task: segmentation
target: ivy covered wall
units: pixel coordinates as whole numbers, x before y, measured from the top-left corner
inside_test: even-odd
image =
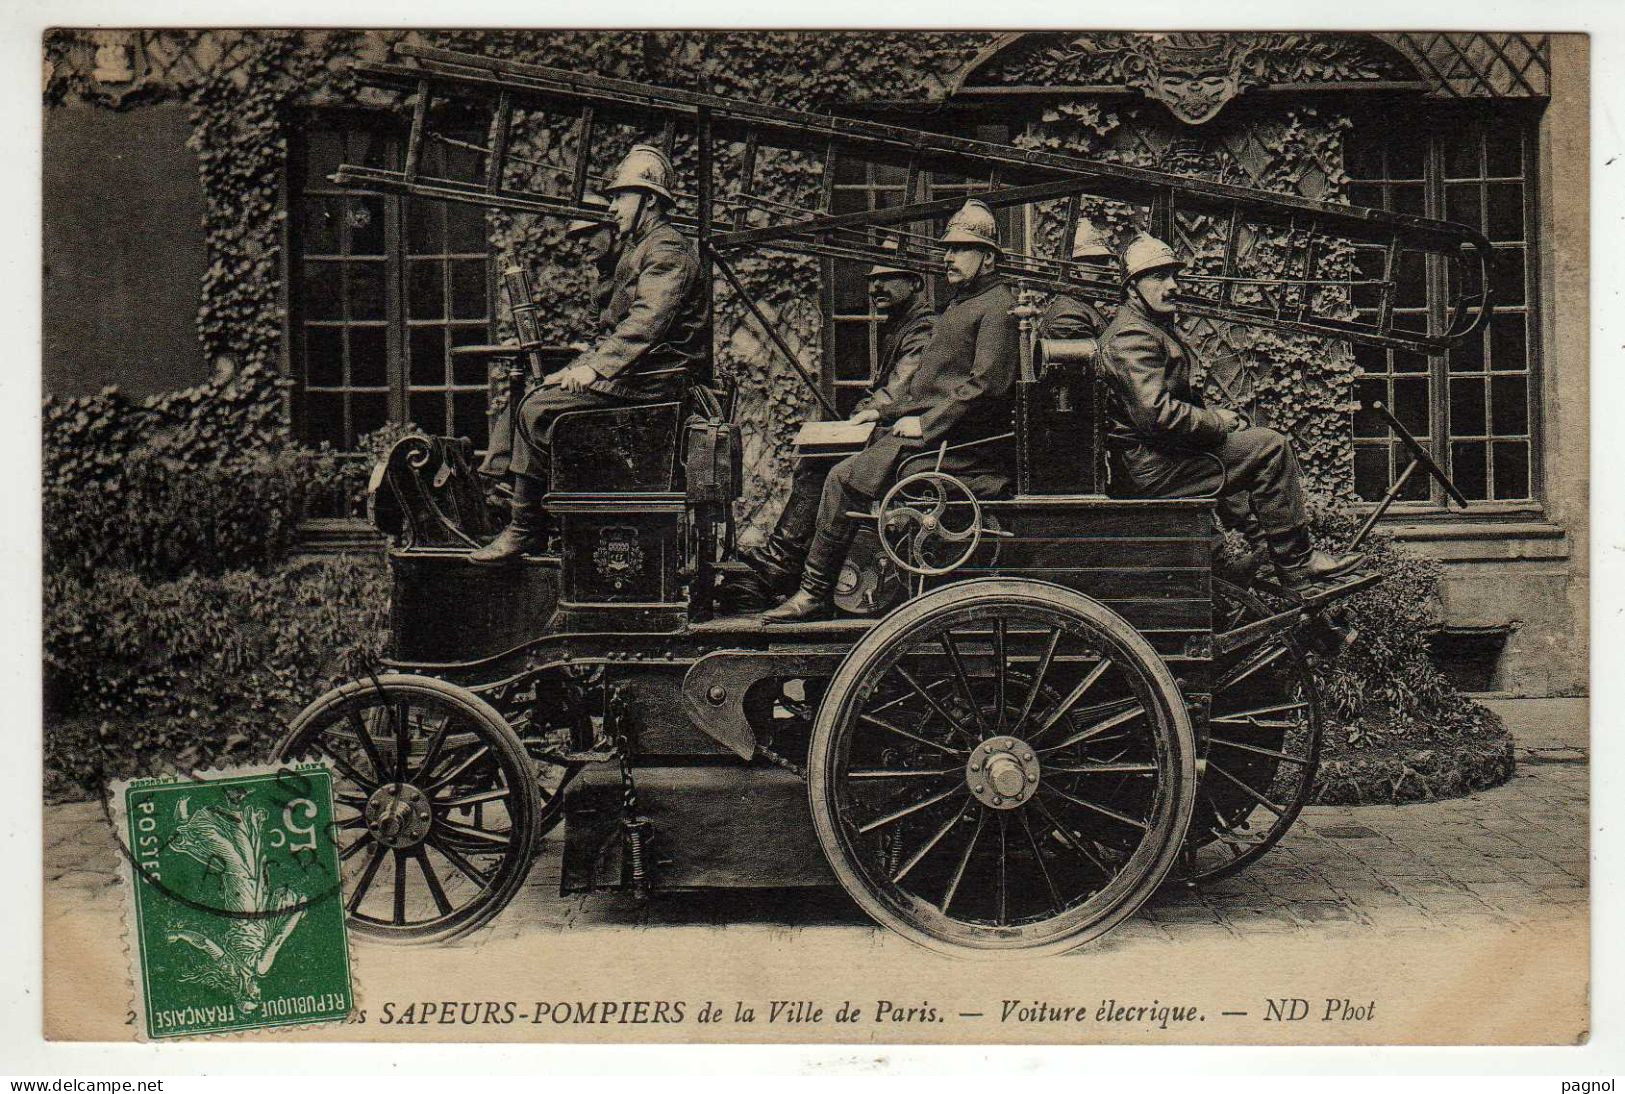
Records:
[[[285,321],[283,184],[290,131],[303,108],[330,106],[393,108],[389,95],[357,87],[348,70],[355,60],[383,60],[397,41],[474,51],[814,111],[865,100],[940,99],[953,79],[995,36],[981,33],[419,32],[144,32],[137,85],[114,94],[94,77],[97,41],[84,33],[62,32],[47,39],[47,103],[81,102],[122,109],[177,99],[188,103],[205,209],[206,268],[200,287],[197,330],[207,359],[271,378],[281,366]],[[1180,126],[1156,103],[1110,98],[1011,108],[1017,143],[1055,148],[1335,200],[1342,190],[1341,139],[1347,120],[1304,105],[1245,111],[1237,104],[1203,127]],[[1342,341],[1200,322],[1192,330],[1209,362],[1208,393],[1295,433],[1313,482],[1327,493],[1346,494],[1351,487],[1348,406],[1354,364]],[[719,370],[738,381],[750,472],[742,518],[748,525],[775,511],[785,485],[787,440],[813,402],[726,290],[719,288],[716,338]],[[532,269],[551,340],[579,341],[591,327],[586,270],[562,244],[562,224],[554,219],[498,213],[489,217],[494,254]],[[764,254],[738,260],[739,273],[802,360],[816,370],[821,364],[818,264],[810,259]],[[513,167],[513,185],[540,185],[573,155],[571,127],[521,115]],[[806,157],[782,153],[758,164],[766,197],[805,204],[818,185],[820,165]],[[1348,57],[1295,52],[1299,79],[1330,79],[1356,71]],[[1218,246],[1213,224],[1182,222],[1179,243],[1202,263]],[[625,146],[646,133],[602,133],[594,152],[594,172],[608,172]],[[1093,209],[1120,242],[1134,229],[1126,210]],[[1039,238],[1055,243],[1060,211],[1052,209],[1035,220]],[[680,186],[693,193],[693,164],[678,160]],[[724,176],[738,149],[724,150],[718,169]],[[265,384],[266,398],[282,398],[275,384]]]

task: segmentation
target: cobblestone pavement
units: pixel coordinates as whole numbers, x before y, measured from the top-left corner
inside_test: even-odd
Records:
[[[1588,890],[1587,765],[1570,758],[1554,762],[1526,752],[1515,777],[1506,785],[1469,798],[1400,807],[1310,807],[1280,846],[1243,874],[1194,892],[1171,886],[1110,937],[1116,944],[1162,943],[1297,932],[1389,932],[1548,922],[1556,916],[1584,916]],[[671,894],[640,905],[620,895],[558,896],[559,843],[550,840],[513,905],[464,945],[565,928],[754,923],[771,931],[793,932],[806,927],[870,932],[878,930],[839,892]],[[108,914],[112,931],[118,919],[117,854],[99,804],[81,803],[46,808],[45,867],[47,891],[72,897],[81,911]]]

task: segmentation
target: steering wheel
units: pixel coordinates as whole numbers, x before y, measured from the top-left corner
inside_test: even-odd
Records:
[[[969,561],[985,534],[1009,536],[1007,532],[983,526],[981,506],[970,489],[954,476],[938,471],[924,471],[903,478],[886,493],[878,509],[878,536],[882,549],[895,564],[907,572],[921,576],[941,576],[956,569]]]

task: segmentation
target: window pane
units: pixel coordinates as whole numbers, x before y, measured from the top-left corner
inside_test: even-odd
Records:
[[[386,316],[385,262],[380,261],[347,262],[349,289],[349,315],[351,319],[383,320]]]
[[[385,251],[385,222],[383,198],[375,196],[351,198],[348,213],[350,232],[349,253],[355,255],[383,255]]]
[[[1490,320],[1490,339],[1491,367],[1497,371],[1522,370],[1527,368],[1525,327],[1526,319],[1523,314],[1509,314],[1498,312]]]
[[[1404,350],[1396,350],[1391,353],[1393,372],[1398,373],[1418,374],[1428,372],[1430,365],[1428,356]]]
[[[1492,241],[1522,241],[1524,237],[1523,226],[1523,189],[1519,183],[1492,183],[1487,185],[1487,220],[1486,233]]]
[[[1476,126],[1452,127],[1444,143],[1446,177],[1454,179],[1468,179],[1481,177],[1480,154],[1480,139]]]
[[[397,154],[400,141],[394,134],[369,131],[365,129],[353,129],[348,136],[348,161],[365,166],[379,168],[397,168]]]
[[[405,215],[407,230],[408,253],[415,255],[433,255],[442,253],[446,203],[427,200],[409,201],[405,203]]]
[[[834,312],[841,315],[864,314],[869,311],[866,274],[867,267],[855,262],[836,261],[832,279]]]
[[[369,327],[351,327],[348,332],[350,353],[350,384],[357,386],[388,386],[387,338],[385,328],[381,326]]]
[[[873,365],[870,354],[869,323],[862,321],[837,321],[835,325],[835,353],[836,377],[840,379],[867,380],[871,377]]]
[[[1361,405],[1354,415],[1354,436],[1359,437],[1387,437],[1389,427],[1376,411],[1369,409],[1375,403],[1387,403],[1387,382],[1381,379],[1360,379],[1356,386],[1356,401]]]
[[[1484,381],[1479,378],[1454,378],[1450,382],[1450,431],[1453,436],[1482,436],[1485,432]]]
[[[469,319],[484,319],[487,314],[487,274],[485,260],[453,260],[451,264],[452,315],[456,318]]]
[[[1355,491],[1362,500],[1378,501],[1386,492],[1390,484],[1388,462],[1388,444],[1362,444],[1356,446],[1354,457]]]
[[[1510,442],[1500,441],[1493,445],[1494,476],[1495,496],[1498,500],[1523,500],[1530,497],[1529,447],[1527,442],[1519,441]]]
[[[475,392],[453,393],[453,418],[451,426],[452,435],[469,438],[477,449],[483,449],[487,443],[486,399],[484,394]]]
[[[1383,189],[1380,185],[1352,183],[1348,186],[1347,196],[1351,205],[1375,208],[1381,208],[1383,204]]]
[[[338,319],[343,317],[342,283],[338,265],[330,262],[305,261],[304,266],[304,275],[301,301],[304,317],[308,319]]]
[[[412,319],[444,319],[444,290],[442,280],[442,264],[437,261],[416,260],[409,263],[408,286],[408,317]]]
[[[447,427],[446,399],[444,393],[439,391],[413,391],[409,397],[409,422],[435,435],[444,435]]]
[[[1350,134],[1345,146],[1345,171],[1351,178],[1364,179],[1382,177],[1382,153],[1380,145],[1374,141],[1366,139],[1363,130]]]
[[[387,405],[387,392],[356,392],[351,395],[351,427],[355,438],[373,432],[384,426],[388,422]]]
[[[1518,375],[1495,376],[1491,382],[1492,423],[1494,434],[1500,436],[1515,436],[1527,434],[1529,425],[1527,383],[1525,377]]]
[[[1356,343],[1353,347],[1355,363],[1362,372],[1367,374],[1384,373],[1388,371],[1388,352],[1380,348]]]
[[[445,210],[447,222],[447,248],[452,253],[484,254],[487,246],[487,229],[485,213],[480,207],[447,203]]]
[[[345,450],[349,448],[348,439],[344,434],[343,411],[343,394],[334,392],[308,392],[305,397],[305,419],[303,425],[304,439],[311,445],[318,446],[325,442],[336,449]]]
[[[1420,470],[1412,475],[1398,495],[1398,500],[1410,502],[1426,502],[1430,500],[1431,478]],[[1392,447],[1391,461],[1396,477],[1411,460],[1411,454],[1403,446],[1396,442]]]
[[[1521,306],[1525,300],[1524,281],[1524,256],[1521,248],[1505,248],[1496,250],[1493,261],[1492,279],[1495,295],[1494,303],[1498,306]]]
[[[1480,332],[1463,339],[1448,351],[1448,361],[1449,369],[1454,372],[1473,371],[1482,371],[1484,366],[1484,333]]]
[[[454,383],[483,385],[488,382],[490,365],[486,358],[451,357]],[[452,346],[478,345],[486,342],[487,331],[484,327],[465,326],[450,328],[449,337]]]
[[[1425,268],[1425,262],[1422,255],[1414,251],[1401,252],[1397,265],[1395,305],[1400,308],[1424,308],[1427,302]]]
[[[1452,442],[1450,476],[1461,493],[1471,500],[1483,500],[1488,498],[1487,470],[1487,445],[1484,441]]]
[[[338,386],[343,385],[343,344],[342,327],[307,327],[305,343],[305,369],[307,385],[319,387]]]
[[[1429,434],[1428,382],[1425,377],[1405,377],[1395,379],[1393,383],[1393,413],[1403,426],[1415,436],[1422,437]]]
[[[1398,127],[1388,140],[1387,176],[1392,179],[1421,179],[1428,140],[1427,136],[1420,126]]]
[[[441,386],[446,383],[445,341],[443,329],[438,327],[419,327],[411,330],[409,338],[410,383],[414,385]]]
[[[302,245],[306,255],[337,255],[342,253],[340,225],[344,199],[330,196],[307,197],[304,206],[303,237]]]
[[[329,188],[333,185],[327,177],[336,171],[343,156],[340,135],[332,130],[315,130],[308,134],[306,142],[306,164],[305,187],[313,189]]]
[[[1478,183],[1454,183],[1446,187],[1445,219],[1477,229],[1482,227],[1482,211],[1480,199],[1480,187]]]
[[[1419,184],[1394,185],[1390,193],[1390,208],[1394,211],[1411,215],[1421,216],[1425,214],[1425,197],[1423,187]]]
[[[1485,131],[1487,174],[1492,177],[1521,177],[1523,169],[1521,148],[1522,130],[1518,125],[1491,125]]]

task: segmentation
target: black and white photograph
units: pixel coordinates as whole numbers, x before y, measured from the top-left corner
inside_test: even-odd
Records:
[[[42,36],[43,1032],[51,1041],[756,1042],[903,1044],[1580,1045],[1590,1034],[1590,39],[1537,31],[81,28]]]

